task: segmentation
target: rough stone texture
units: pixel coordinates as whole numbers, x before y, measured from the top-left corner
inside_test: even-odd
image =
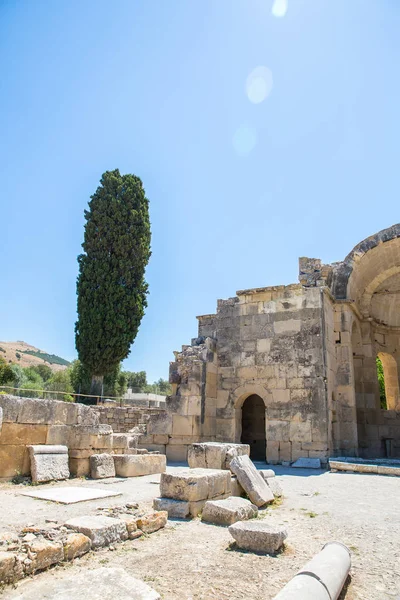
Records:
[[[3,419],[3,410],[0,406],[0,432],[1,434]]]
[[[156,591],[142,581],[131,576],[122,568],[103,568],[92,570],[88,569],[71,577],[71,572],[67,572],[60,577],[51,581],[43,579],[38,579],[30,583],[29,587],[18,589],[9,593],[10,600],[38,600],[43,598],[62,600],[85,600],[97,598],[104,600],[142,600],[159,600],[160,596]]]
[[[64,560],[71,560],[84,554],[90,551],[92,544],[90,538],[85,535],[81,533],[69,533],[63,547],[64,551]]]
[[[231,491],[231,476],[229,471],[222,470],[202,469],[184,469],[173,473],[164,473],[161,475],[160,488],[161,496],[178,500],[182,500],[194,502],[215,498],[218,496],[230,495]]]
[[[28,567],[26,567],[26,573],[33,573],[45,569],[52,565],[63,561],[64,557],[63,544],[60,542],[52,542],[45,540],[35,540],[29,545],[28,558],[32,561]]]
[[[238,481],[254,504],[259,507],[274,500],[274,497],[272,492],[248,456],[241,456],[233,459],[230,464],[230,469],[237,477]]]
[[[137,523],[137,517],[131,514],[123,514],[118,517],[119,518],[124,521],[127,529],[129,539],[136,539],[142,535],[144,533],[140,530],[138,530]]]
[[[136,520],[137,528],[140,529],[144,533],[150,534],[162,528],[166,525],[168,517],[167,511],[156,511],[149,514],[145,515]]]
[[[210,500],[206,502],[202,512],[202,520],[217,525],[230,525],[238,521],[240,521],[255,518],[258,514],[258,508],[245,498],[231,497],[223,500]]]
[[[116,474],[113,455],[104,453],[102,454],[95,454],[90,457],[90,461],[91,477],[94,479],[99,479],[111,477],[115,477]]]
[[[267,484],[271,490],[275,498],[278,498],[283,497],[283,490],[281,486],[275,477],[273,478],[268,478],[265,480]]]
[[[128,477],[132,477],[141,476],[165,472],[166,468],[166,456],[159,454],[148,454],[138,455],[116,454],[114,457],[115,471],[117,476]]]
[[[263,478],[265,480],[275,477],[275,471],[274,471],[271,469],[260,469],[259,472]]]
[[[196,443],[189,446],[188,451],[188,463],[190,468],[196,468],[229,469],[230,462],[235,456],[248,455],[250,454],[250,446],[246,444],[220,443],[213,442],[206,442],[202,443]]]
[[[76,532],[81,533],[89,537],[92,543],[92,547],[96,548],[109,545],[120,540],[124,540],[128,538],[127,528],[125,522],[116,518],[100,516],[83,516],[71,519],[65,523],[66,527]]]
[[[237,497],[241,497],[245,496],[245,492],[242,487],[239,483],[236,476],[232,476],[231,479],[231,495]]]
[[[271,525],[264,521],[242,521],[229,526],[229,532],[235,540],[238,547],[242,549],[270,554],[275,554],[282,546],[287,536],[287,532],[284,528]]]
[[[31,464],[31,471],[32,481],[36,483],[58,480],[68,479],[70,475],[68,463],[68,449],[66,446],[40,445],[28,445]]]
[[[185,519],[189,517],[191,513],[190,510],[190,503],[187,501],[171,499],[172,498],[155,498],[153,501],[153,508],[157,511],[166,511],[169,518],[174,518]]]
[[[297,461],[292,464],[292,467],[299,468],[321,469],[321,462],[319,458],[299,458]]]
[[[0,584],[7,583],[12,583],[20,579],[23,575],[23,569],[21,561],[19,557],[15,554],[11,552],[4,551],[0,551]]]

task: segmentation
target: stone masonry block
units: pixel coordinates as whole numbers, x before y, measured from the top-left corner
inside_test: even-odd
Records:
[[[46,440],[48,425],[29,425],[14,423],[9,423],[5,422],[1,430],[0,437],[0,445],[15,445],[42,444],[46,444]]]
[[[188,451],[188,465],[192,468],[229,469],[229,465],[232,459],[236,456],[240,456],[245,454],[249,456],[250,452],[250,446],[246,444],[208,442],[206,443],[196,443],[189,446]]]
[[[166,456],[161,454],[148,454],[140,455],[120,454],[113,455],[116,475],[123,477],[134,477],[166,472]]]
[[[33,482],[43,482],[57,480],[68,479],[70,475],[68,463],[68,447],[59,445],[32,445],[28,447],[31,463],[31,474]]]
[[[197,501],[211,499],[221,495],[230,494],[231,490],[231,475],[229,471],[208,469],[188,469],[183,468],[173,473],[162,473],[161,477],[160,486],[161,496],[178,500],[193,501]]]
[[[119,519],[102,516],[91,516],[86,516],[76,517],[71,519],[65,523],[65,527],[79,533],[82,533],[90,539],[94,548],[106,546],[118,541],[128,539],[128,534],[126,525],[124,521]]]
[[[116,472],[115,471],[114,459],[112,455],[104,453],[102,454],[95,454],[90,457],[91,478],[95,479],[99,479],[111,477],[115,477]]]
[[[174,414],[173,416],[172,433],[173,435],[184,436],[188,436],[192,435],[193,427],[193,421],[192,417],[187,416],[183,416]]]

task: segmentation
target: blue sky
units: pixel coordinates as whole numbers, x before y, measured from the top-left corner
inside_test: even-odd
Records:
[[[320,257],[325,262],[340,260],[363,238],[400,220],[398,211],[400,62],[400,3],[396,0],[189,0],[68,0],[0,0],[0,133],[1,227],[0,340],[22,340],[72,360],[76,354],[75,343],[77,257],[83,238],[83,212],[103,172],[115,168],[141,176],[151,205],[152,256],[147,273],[150,291],[148,310],[125,367],[131,370],[147,370],[149,380],[167,376],[172,353],[197,335],[196,315],[215,312],[217,299],[233,296],[238,289],[296,282],[298,256]]]

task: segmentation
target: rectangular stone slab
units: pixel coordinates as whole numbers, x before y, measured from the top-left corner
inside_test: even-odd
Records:
[[[188,461],[189,467],[194,468],[229,469],[229,464],[233,457],[250,454],[250,446],[246,444],[225,443],[211,442],[205,442],[203,443],[195,443],[189,446],[188,451]]]
[[[162,473],[166,471],[166,456],[161,454],[143,454],[139,455],[123,454],[113,454],[116,475],[123,477],[134,477]]]
[[[82,533],[90,539],[94,548],[99,547],[106,546],[115,542],[128,539],[128,533],[126,525],[124,521],[116,518],[94,515],[77,517],[73,518],[65,522],[65,527],[79,533]]]
[[[70,475],[68,461],[68,447],[60,445],[28,445],[30,460],[30,465],[32,482],[37,483],[45,482],[55,480],[59,480],[68,479]]]
[[[253,463],[248,456],[240,456],[233,459],[230,464],[230,469],[234,475],[236,475],[239,483],[245,491],[253,504],[259,507],[274,500],[274,496],[271,490],[258,471]]]
[[[227,526],[239,521],[255,518],[258,514],[258,508],[245,498],[231,497],[223,500],[209,500],[206,502],[202,512],[202,521],[208,522],[217,525]]]
[[[93,488],[73,487],[61,487],[57,488],[53,488],[45,490],[34,490],[21,492],[22,495],[45,500],[57,502],[63,504],[70,504],[97,499],[119,496],[123,494],[122,493]]]
[[[215,498],[218,496],[230,495],[231,491],[231,476],[229,471],[222,470],[202,469],[191,469],[184,468],[172,473],[163,473],[161,476],[160,486],[161,496],[178,500],[183,500],[193,502]]]

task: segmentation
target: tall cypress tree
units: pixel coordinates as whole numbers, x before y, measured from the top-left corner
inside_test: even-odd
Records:
[[[117,169],[103,173],[99,186],[89,202],[89,210],[84,212],[86,221],[82,255],[78,255],[79,273],[77,284],[77,296],[78,320],[75,326],[76,346],[80,360],[85,370],[92,375],[91,394],[100,395],[104,375],[111,373],[130,352],[130,347],[136,337],[147,303],[148,286],[145,280],[145,270],[151,254],[150,249],[151,233],[150,229],[149,206],[141,180],[133,174],[121,175]]]

